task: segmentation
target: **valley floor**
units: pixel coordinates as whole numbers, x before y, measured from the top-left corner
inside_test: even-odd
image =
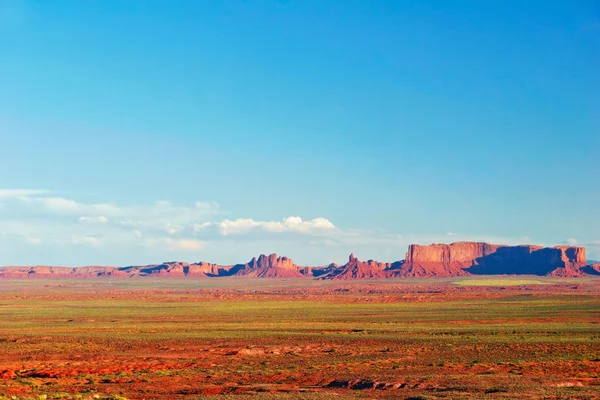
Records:
[[[565,279],[530,277],[488,277],[478,278],[371,281],[334,281],[247,279],[186,279],[0,280],[0,399],[196,399],[200,398],[305,399],[356,398],[407,399],[460,398],[489,399],[528,398],[567,399],[600,399],[600,278]]]

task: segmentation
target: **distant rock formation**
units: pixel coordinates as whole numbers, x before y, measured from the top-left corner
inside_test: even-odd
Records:
[[[585,248],[573,246],[557,246],[549,248],[532,245],[511,246],[490,244],[481,242],[459,242],[451,244],[409,245],[405,260],[388,263],[371,260],[362,262],[352,254],[345,265],[332,264],[322,267],[304,267],[296,265],[291,259],[273,254],[259,256],[244,264],[228,265],[220,265],[206,262],[190,263],[176,261],[144,266],[112,267],[93,266],[76,268],[47,266],[5,267],[0,268],[0,278],[76,278],[80,279],[109,277],[120,278],[153,277],[171,277],[175,278],[196,277],[210,278],[232,276],[242,276],[260,278],[297,278],[310,277],[319,279],[338,280],[444,277],[471,275],[523,274],[544,275],[560,277],[578,277],[586,275],[600,275],[600,263],[587,265]]]
[[[240,276],[244,276],[262,278],[294,278],[305,277],[309,275],[307,270],[305,268],[297,266],[292,260],[286,257],[278,257],[275,253],[268,256],[261,254],[258,258],[254,258],[248,263],[242,266],[234,266],[235,271],[232,275]]]
[[[586,265],[585,254],[585,249],[580,247],[559,246],[551,248],[544,248],[540,246],[533,246],[524,245],[520,246],[509,246],[499,247],[497,251],[487,256],[477,259],[472,267],[466,270],[474,274],[521,274],[544,275],[568,277],[578,277],[583,275],[582,268]]]
[[[9,266],[0,268],[0,278],[11,278],[15,279],[30,278],[64,278],[85,279],[89,278],[118,276],[127,278],[127,274],[122,273],[119,268],[115,267],[98,266],[76,267],[46,266],[28,266],[24,267]]]
[[[450,244],[434,244],[426,246],[416,245],[410,245],[406,254],[406,259],[401,271],[400,275],[404,277],[445,277],[469,275],[465,268],[471,267],[476,259],[495,253],[500,246],[479,242],[458,242]]]
[[[332,267],[330,265],[328,272],[322,275],[316,274],[321,279],[349,280],[360,279],[381,279],[392,278],[398,275],[398,269],[402,262],[390,263],[384,263],[371,260],[364,262],[359,261],[353,254],[351,254],[348,261],[345,265]]]
[[[210,277],[243,276],[262,278],[288,278],[309,276],[311,272],[304,267],[300,267],[294,264],[292,260],[286,257],[280,257],[275,254],[267,255],[262,254],[258,258],[254,258],[246,264],[226,265],[220,265],[206,262],[202,262],[190,264],[183,262],[168,262],[161,264],[154,265],[125,267],[118,270],[130,277],[141,277],[152,276],[159,277],[163,276],[176,277]]]
[[[478,242],[458,242],[450,244],[433,244],[428,246],[410,245],[406,256],[406,260],[400,275],[408,277],[455,276],[474,274],[480,275],[517,274],[547,275],[569,277],[583,276],[582,268],[586,265],[585,249],[581,247],[567,246],[558,246],[551,248],[545,248],[541,246],[525,245],[515,246],[495,245]]]
[[[592,275],[600,275],[600,263],[593,263],[591,264],[586,266],[582,268],[582,270],[585,274]]]
[[[336,263],[332,263],[324,267],[306,267],[304,268],[308,268],[308,274],[312,276],[317,278],[321,277],[321,278],[326,276],[326,275],[330,274],[334,271],[338,270],[340,266]]]

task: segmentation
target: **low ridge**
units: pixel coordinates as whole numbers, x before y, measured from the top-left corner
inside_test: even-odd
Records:
[[[388,263],[371,260],[361,261],[351,253],[345,265],[332,264],[321,267],[305,267],[296,265],[290,258],[273,254],[256,257],[244,264],[228,265],[220,265],[206,262],[190,263],[173,261],[154,265],[121,267],[105,266],[72,267],[46,266],[0,267],[0,278],[77,278],[82,279],[107,277],[124,278],[147,277],[210,277],[241,276],[260,278],[310,278],[336,280],[407,278],[448,277],[470,275],[526,274],[545,276],[568,277],[580,277],[586,275],[600,275],[600,264],[587,264],[585,248],[574,246],[558,246],[546,248],[541,246],[529,245],[510,246],[490,244],[481,242],[459,242],[450,244],[410,245],[404,260]]]
[[[359,261],[357,257],[352,253],[349,257],[348,261],[345,265],[333,267],[325,274],[318,278],[323,279],[348,280],[359,279],[383,279],[397,277],[399,272],[398,269],[403,262],[385,263],[369,260],[365,262]]]

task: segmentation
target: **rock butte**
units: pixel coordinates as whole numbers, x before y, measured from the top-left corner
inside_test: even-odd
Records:
[[[558,246],[548,248],[532,245],[507,246],[479,242],[458,242],[453,244],[410,245],[404,260],[388,263],[373,261],[361,261],[352,254],[345,265],[330,264],[322,267],[305,267],[296,265],[290,258],[264,254],[244,264],[228,265],[221,265],[205,262],[194,263],[176,262],[168,262],[154,265],[119,267],[103,266],[71,267],[38,266],[0,267],[0,278],[77,278],[81,279],[106,277],[123,278],[148,277],[198,277],[215,278],[229,276],[237,276],[261,278],[307,278],[343,280],[366,279],[449,277],[471,275],[525,274],[564,277],[580,277],[586,275],[600,275],[600,264],[587,265],[584,247]]]

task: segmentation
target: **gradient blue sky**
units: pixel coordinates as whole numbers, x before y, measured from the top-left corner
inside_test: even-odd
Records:
[[[237,262],[263,252],[280,252],[305,265],[344,261],[351,250],[360,257],[390,261],[403,258],[408,244],[478,239],[503,243],[578,244],[588,246],[588,257],[600,259],[600,4],[594,0],[350,1],[36,1],[0,0],[0,158],[4,166],[0,179],[0,264],[138,264],[171,260]]]

